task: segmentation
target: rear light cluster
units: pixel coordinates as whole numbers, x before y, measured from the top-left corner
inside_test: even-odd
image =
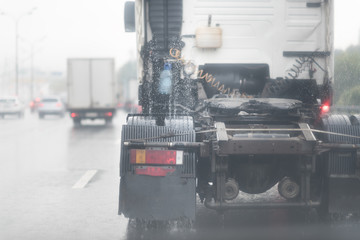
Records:
[[[63,105],[61,103],[57,103],[56,105],[57,107],[61,107]]]
[[[169,150],[157,150],[135,149],[130,149],[130,163],[135,165],[135,174],[139,175],[158,176],[165,176],[169,173],[172,173],[176,171],[175,165],[183,165],[183,151]],[[154,166],[148,166],[152,164]]]
[[[78,113],[72,112],[70,115],[72,118],[79,117],[79,114]],[[111,112],[106,112],[104,115],[107,117],[112,117],[113,115],[113,113]],[[96,114],[95,117],[98,116],[98,115],[99,114],[95,113]],[[60,104],[59,107],[61,106]]]
[[[154,165],[179,165],[183,164],[183,151],[169,150],[153,150],[135,149],[131,149],[130,154],[130,163],[133,164],[142,164],[147,165],[145,164]]]
[[[321,110],[321,114],[325,114],[329,112],[330,110],[330,105],[327,103],[323,103],[325,104],[322,104],[320,108]]]

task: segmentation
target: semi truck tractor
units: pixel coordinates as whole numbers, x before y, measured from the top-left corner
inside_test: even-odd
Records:
[[[334,68],[333,33],[334,10],[334,0],[271,0],[263,1],[138,0],[125,3],[125,31],[136,32],[139,90],[139,102],[143,110],[142,114],[130,114],[122,128],[122,140],[121,144],[119,212],[129,218],[147,221],[162,221],[182,219],[195,220],[197,207],[201,203],[223,215],[227,211],[242,209],[295,208],[305,210],[316,209],[320,217],[325,219],[334,214],[344,215],[360,212],[360,189],[358,152],[360,140],[360,115],[330,114],[333,96]],[[244,198],[242,193],[257,195],[270,190],[279,192],[277,200],[252,201]]]
[[[110,58],[100,59],[102,58],[81,59],[74,58],[72,59],[68,59],[67,64],[67,74],[68,81],[67,85],[68,91],[68,110],[75,125],[80,125],[82,119],[105,119],[106,123],[111,123],[112,119],[116,112],[116,92],[114,73],[114,60]]]

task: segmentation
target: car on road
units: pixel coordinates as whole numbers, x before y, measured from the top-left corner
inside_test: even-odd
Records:
[[[45,115],[57,115],[61,117],[61,118],[65,116],[65,106],[64,104],[59,97],[43,97],[37,107],[38,113],[38,115],[40,119],[44,118]]]
[[[7,115],[16,115],[20,118],[22,118],[24,115],[24,110],[25,108],[22,102],[16,97],[0,97],[0,118],[6,117],[4,116]]]

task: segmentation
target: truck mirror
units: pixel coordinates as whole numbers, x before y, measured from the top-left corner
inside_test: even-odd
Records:
[[[125,1],[124,18],[125,28],[125,32],[135,32],[135,2],[127,1],[126,3]]]

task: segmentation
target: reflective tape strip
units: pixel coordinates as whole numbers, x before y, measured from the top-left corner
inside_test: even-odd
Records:
[[[176,165],[182,165],[183,163],[183,151],[176,151]]]

